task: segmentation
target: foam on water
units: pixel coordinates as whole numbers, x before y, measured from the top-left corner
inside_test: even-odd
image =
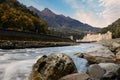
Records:
[[[34,60],[26,60],[24,61],[17,61],[13,62],[6,66],[5,67],[4,75],[2,80],[27,80],[30,72],[31,70],[30,69],[32,68],[32,64],[36,61]]]
[[[56,47],[42,48],[23,49],[7,50],[0,50],[0,80],[28,80],[29,75],[32,69],[32,65],[36,62],[36,60],[42,56],[43,55],[48,55],[52,53],[64,53],[70,56],[73,60],[77,68],[78,72],[83,73],[85,73],[87,68],[86,69],[87,65],[87,60],[79,58],[76,56],[74,56],[74,53],[90,51],[90,50],[94,50],[94,49],[99,47],[101,45],[95,44],[83,44],[74,46]]]

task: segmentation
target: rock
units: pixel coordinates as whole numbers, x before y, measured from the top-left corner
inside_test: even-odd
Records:
[[[110,72],[106,74],[99,80],[117,80],[115,73]]]
[[[98,64],[100,67],[104,69],[108,72],[116,72],[118,70],[119,66],[118,64],[112,63],[102,63]]]
[[[120,47],[120,44],[116,42],[113,42],[112,44],[112,48],[116,49],[116,48]]]
[[[103,75],[107,72],[105,70],[101,68],[98,64],[93,64],[92,66],[91,64],[88,68],[88,71],[87,72],[90,76],[92,78],[99,79],[103,77]]]
[[[84,57],[84,53],[75,53],[74,55],[79,57],[82,58]]]
[[[0,48],[5,49],[12,49],[10,48],[14,49],[15,45],[11,42],[9,41],[5,41],[7,42],[0,43]]]
[[[110,46],[107,47],[115,54],[116,54],[117,47],[118,49],[120,46],[120,44],[116,42],[113,41]]]
[[[44,56],[39,59],[38,60],[34,65],[30,76],[30,80],[57,80],[64,76],[69,75],[67,74],[72,74],[77,72],[77,70],[74,63],[70,57],[64,54],[60,53],[55,53],[57,54],[52,54],[48,56]]]
[[[100,63],[99,66],[104,69],[106,70],[106,72],[103,77],[102,80],[120,80],[119,75],[120,77],[120,66],[118,64],[110,63]]]
[[[120,64],[119,67],[116,72],[117,79],[120,80]]]
[[[108,47],[112,52],[115,52],[118,47],[120,47],[120,38],[116,38],[118,39],[105,40],[98,42],[104,46]]]
[[[91,80],[88,74],[76,73],[74,74],[69,75],[62,77],[64,78],[58,79],[61,80]]]
[[[120,47],[119,46],[116,50],[116,53],[120,51]]]
[[[100,63],[111,62],[115,62],[116,61],[115,56],[110,50],[105,47],[102,47],[97,50],[90,52],[85,53],[83,54],[85,59],[87,59],[89,63]]]
[[[119,63],[120,61],[120,51],[116,53],[116,58]]]

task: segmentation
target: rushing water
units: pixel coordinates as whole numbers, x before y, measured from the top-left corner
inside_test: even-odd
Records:
[[[86,72],[87,62],[85,59],[78,58],[77,56],[74,56],[74,53],[83,52],[89,51],[94,49],[100,46],[100,45],[93,43],[91,44],[82,44],[74,46],[57,47],[41,48],[24,49],[20,49],[8,50],[2,50],[1,48],[0,53],[0,80],[28,80],[28,78],[32,68],[32,66],[36,61],[39,58],[43,55],[48,55],[52,53],[64,53],[70,55],[73,60],[76,65],[76,66],[78,70],[78,71],[83,73]]]

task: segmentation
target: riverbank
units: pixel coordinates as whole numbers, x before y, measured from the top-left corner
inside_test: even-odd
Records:
[[[31,32],[23,32],[11,30],[6,30],[0,29],[0,49],[17,49],[32,48],[36,48],[47,47],[51,47],[64,46],[68,46],[76,44],[76,43],[69,38],[55,36],[47,34],[29,33]]]
[[[68,62],[66,58],[67,57],[62,56],[54,57],[56,58],[51,58],[50,60],[46,57],[52,54],[53,53],[65,53],[65,54],[70,56],[75,64],[76,67],[79,73],[73,74],[70,75],[70,76],[64,77],[60,80],[86,80],[89,78],[91,78],[92,74],[93,74],[97,75],[101,74],[101,70],[102,72],[102,76],[104,73],[105,75],[107,71],[102,69],[104,68],[101,66],[101,63],[101,62],[106,61],[107,61],[105,64],[103,64],[102,65],[106,65],[105,66],[108,68],[110,64],[110,69],[112,64],[113,66],[113,68],[111,69],[118,69],[116,68],[118,64],[116,64],[112,61],[113,63],[114,64],[108,63],[108,59],[110,61],[111,58],[107,58],[109,57],[112,57],[111,53],[110,55],[107,55],[107,53],[109,54],[109,51],[106,52],[106,49],[101,47],[103,46],[95,43],[85,43],[87,44],[82,44],[74,46],[55,47],[47,48],[33,48],[19,49],[5,50],[1,49],[0,52],[0,61],[1,59],[0,66],[1,64],[0,69],[0,80],[18,80],[16,79],[23,80],[28,80],[28,77],[30,77],[30,75],[32,68],[33,64],[35,64],[36,60],[38,60],[42,56],[43,61],[39,66],[42,68],[37,69],[44,75],[44,71],[50,71],[50,74],[55,75],[58,75],[59,77],[59,74],[54,73],[52,74],[52,70],[55,70],[56,73],[56,69],[59,68],[59,70],[57,70],[57,73],[63,71],[63,69],[67,70],[71,70],[71,69],[64,67],[66,68],[63,68],[66,62]],[[81,57],[86,58],[87,58],[87,60],[85,59],[80,58],[76,55],[73,54],[77,53],[79,52],[82,53],[86,53],[85,57],[83,56]],[[95,61],[93,64],[90,64],[86,63],[89,62],[87,61],[92,62],[90,60],[91,60],[93,60],[97,61],[97,63]],[[115,80],[115,79],[97,79],[98,80]],[[62,59],[62,61],[58,61],[61,60],[59,57],[60,57],[65,58],[65,61]],[[57,66],[55,68],[50,67],[51,65]],[[91,53],[88,55],[86,54],[90,52],[95,52],[93,54]],[[45,60],[49,60],[44,62],[44,58],[46,58]],[[58,62],[59,63],[55,65],[56,62]],[[72,64],[68,64],[70,68],[70,66]],[[36,69],[38,66],[34,66]],[[112,75],[113,77],[114,75],[114,71]],[[115,76],[117,76],[117,73],[115,73]],[[48,65],[49,64],[46,65],[47,62],[50,64]],[[44,66],[48,66],[48,67],[45,68]],[[51,59],[54,61],[52,63]],[[95,72],[97,68],[97,70],[99,71]],[[95,76],[93,75],[93,78],[95,78]],[[90,79],[92,80],[96,80],[96,79]],[[87,56],[90,56],[91,55],[91,58]],[[63,72],[62,73],[67,73],[65,72],[67,71]],[[49,75],[49,72],[45,72],[46,73],[48,73]],[[91,59],[89,60],[88,61],[88,58]],[[91,71],[91,67],[92,65],[92,69]],[[120,80],[120,79],[116,79],[116,80],[119,80]],[[118,71],[113,70],[116,72]],[[61,77],[62,74],[60,74],[60,75]],[[45,56],[43,56],[43,55],[47,55]],[[49,67],[51,68],[49,69],[48,69]],[[88,68],[89,69],[89,73],[88,70]],[[98,52],[95,51],[97,50]],[[107,67],[106,64],[108,65]],[[99,66],[100,64],[100,67],[97,66]],[[116,66],[115,68],[114,65]],[[93,73],[90,72],[92,71]],[[104,52],[105,50],[105,54]],[[64,63],[62,62],[64,61]],[[94,64],[95,66],[94,68]],[[97,53],[99,54],[96,54]],[[99,57],[96,57],[97,56]],[[96,59],[93,59],[94,58]],[[90,70],[89,68],[90,67]],[[4,74],[5,73],[7,74]]]
[[[98,43],[102,46],[98,46],[100,47],[94,49],[91,51],[90,51],[83,53],[76,53],[75,55],[81,58],[83,58],[87,60],[89,65],[87,69],[87,72],[84,74],[76,74],[76,75],[72,74],[68,76],[63,77],[61,80],[70,80],[72,79],[71,78],[71,76],[75,78],[73,79],[72,80],[85,80],[87,77],[87,79],[89,78],[91,80],[120,80],[120,76],[119,78],[120,74],[120,38],[116,38],[116,39],[107,40],[103,40],[99,42],[96,43]],[[75,76],[78,75],[80,75],[78,76],[82,75],[81,77]]]
[[[31,48],[37,48],[48,47],[52,47],[65,46],[69,46],[77,44],[74,42],[50,42],[36,41],[24,41],[10,40],[0,40],[0,49],[18,49]]]
[[[106,47],[107,47],[115,54],[116,54],[116,50],[120,47],[120,38],[116,38],[116,39],[107,40],[103,40],[98,42],[97,43],[101,44]]]
[[[74,69],[70,69],[72,63],[71,64],[69,60],[69,65],[63,62],[68,62],[69,58],[66,58],[65,57],[65,54],[55,53],[55,55],[53,54],[44,56],[38,59],[32,69],[32,72],[30,76],[30,80],[44,79],[45,80],[54,80],[52,79],[59,80],[120,80],[120,65],[118,61],[120,61],[120,57],[118,58],[117,59],[117,55],[109,50],[107,47],[97,44],[95,45],[97,46],[91,45],[93,46],[88,45],[84,44],[87,48],[89,46],[89,48],[83,49],[82,49],[84,46],[83,47],[81,43],[81,47],[74,47],[81,49],[83,53],[78,53],[73,56],[77,56],[74,58],[69,54],[68,54],[72,59],[72,60],[76,59],[73,61],[75,64],[76,65],[72,65],[72,67],[76,67],[77,69],[77,70],[74,75],[74,72],[71,70],[76,70]],[[84,67],[88,68],[87,69],[84,73],[80,72],[79,73],[80,66],[83,66],[83,64],[76,58],[80,58],[78,57],[86,59],[89,62]],[[72,71],[73,72],[68,73],[66,72],[68,71]],[[59,75],[61,74],[61,72],[66,74]],[[80,64],[78,65],[77,66],[75,60],[76,62],[77,60],[77,64]],[[74,49],[71,49],[71,51],[73,50],[74,52]],[[55,73],[56,71],[54,70],[57,70],[57,73]],[[119,55],[120,53],[120,52],[118,53]],[[64,60],[63,60],[64,58],[66,59]],[[58,61],[61,60],[63,61]],[[68,66],[67,68],[65,67]],[[50,75],[51,77],[48,76]],[[51,66],[52,64],[52,68]],[[84,50],[86,51],[83,51]],[[49,62],[50,61],[52,62]],[[48,74],[45,74],[46,73]]]

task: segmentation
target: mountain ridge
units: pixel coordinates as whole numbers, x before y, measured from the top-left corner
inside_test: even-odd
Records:
[[[72,17],[67,17],[63,15],[59,15],[51,11],[50,9],[46,8],[45,9],[41,11],[32,6],[31,6],[27,8],[31,11],[33,11],[33,13],[38,15],[39,17],[45,21],[46,21],[49,26],[49,28],[56,29],[56,28],[65,29],[79,31],[92,32],[96,32],[100,29],[98,28],[96,28],[89,25],[85,23],[83,23],[77,20],[70,18]]]

